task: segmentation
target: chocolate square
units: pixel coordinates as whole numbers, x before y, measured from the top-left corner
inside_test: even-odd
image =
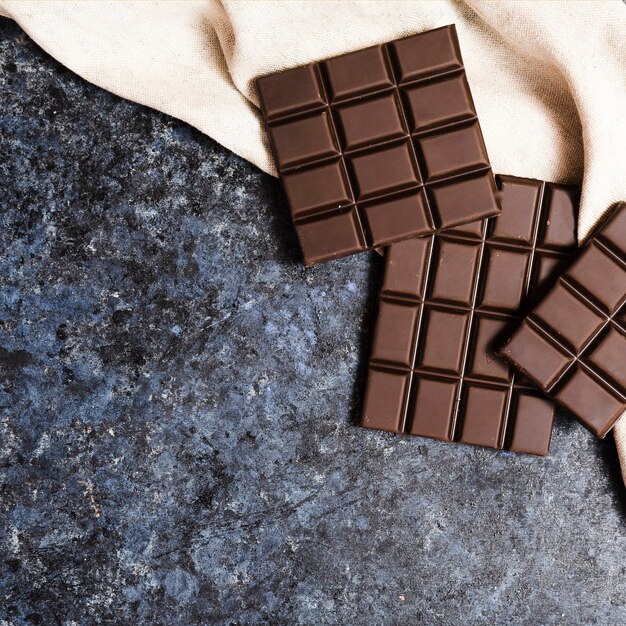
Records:
[[[496,177],[502,204],[501,216],[449,229],[425,238],[392,244],[386,251],[384,275],[379,295],[379,310],[363,408],[361,426],[540,455],[548,453],[555,406],[496,354],[502,342],[555,277],[551,268],[568,260],[576,250],[575,222],[568,217],[576,213],[579,192],[577,188],[506,176]],[[543,361],[544,377],[556,379],[571,359],[557,350]],[[391,386],[384,390],[379,383],[382,375],[402,377],[402,388]],[[596,353],[596,360],[608,360],[615,347]],[[411,312],[410,316],[388,313],[396,309]],[[556,218],[556,227],[548,229],[548,221]]]
[[[465,73],[454,26],[449,26],[257,79],[257,88],[273,154],[282,178],[306,265],[418,236],[424,236],[442,229],[499,214],[492,173]],[[346,245],[345,237],[335,238],[332,232],[333,217],[353,209],[359,245]],[[311,221],[327,222],[327,228],[315,228],[318,238],[312,235]]]
[[[598,437],[604,437],[626,409],[626,203],[621,203],[595,233],[545,297],[530,313],[516,332],[502,348],[500,354],[543,389],[545,393],[570,411],[585,426]],[[564,237],[554,235],[556,226],[553,222],[550,236],[542,240],[551,244]],[[560,225],[564,232],[570,222],[568,211],[563,210]]]

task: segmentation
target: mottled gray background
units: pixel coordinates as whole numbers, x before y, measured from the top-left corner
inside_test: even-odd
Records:
[[[307,269],[303,268],[278,183],[185,124],[92,87],[48,57],[9,20],[0,22],[0,625],[178,624],[485,624],[625,624],[626,508],[613,441],[599,442],[564,414],[558,417],[550,456],[544,459],[364,431],[352,425],[358,411],[379,259],[369,253]]]

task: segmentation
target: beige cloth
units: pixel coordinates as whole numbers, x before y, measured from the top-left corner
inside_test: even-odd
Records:
[[[626,196],[626,8],[620,0],[558,1],[533,0],[509,2],[491,0],[353,1],[170,1],[82,2],[0,0],[0,12],[14,19],[43,49],[83,78],[117,94],[184,120],[266,171],[275,174],[259,119],[254,81],[258,75],[456,22],[468,76],[495,172],[562,182],[583,183],[578,239],[583,240],[609,207]],[[614,431],[626,480],[626,415]]]

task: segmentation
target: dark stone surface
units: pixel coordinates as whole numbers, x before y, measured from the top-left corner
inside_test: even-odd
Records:
[[[0,20],[0,489],[0,625],[177,624],[624,624],[626,531],[623,494],[613,441],[599,442],[565,415],[558,417],[551,456],[544,459],[364,431],[354,426],[379,259],[366,254],[304,270],[277,182],[188,126],[92,87],[45,55],[11,21]]]

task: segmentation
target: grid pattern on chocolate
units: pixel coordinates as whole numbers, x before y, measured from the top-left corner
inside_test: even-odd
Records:
[[[529,305],[538,299],[576,249],[577,188],[512,177],[496,177],[502,204],[502,215],[427,237],[394,244],[387,249],[361,423],[365,427],[543,455],[548,452],[555,407],[534,386],[497,357],[494,350],[520,321]]]
[[[513,336],[503,347],[500,354],[527,375],[551,397],[571,412],[596,436],[604,438],[626,409],[626,203],[622,203],[594,235],[543,300],[533,309]]]
[[[464,69],[454,26],[449,26],[257,79],[257,87],[271,146],[281,177],[306,264],[311,264],[417,236],[426,235],[443,228],[499,214],[491,168]]]

